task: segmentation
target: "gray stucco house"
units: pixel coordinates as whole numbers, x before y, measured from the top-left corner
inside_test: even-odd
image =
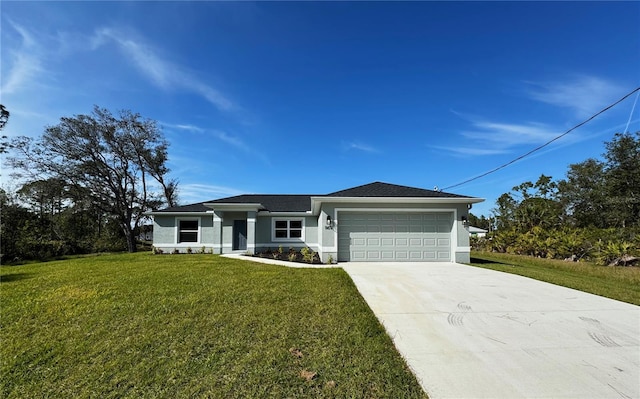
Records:
[[[165,209],[150,213],[153,217],[153,246],[165,252],[186,252],[189,247],[195,252],[204,248],[206,252],[221,253],[253,253],[281,246],[286,249],[308,247],[318,252],[322,261],[435,261],[470,262],[469,233],[467,229],[468,212],[472,204],[484,201],[480,198],[378,182],[322,195],[287,195],[247,194]]]

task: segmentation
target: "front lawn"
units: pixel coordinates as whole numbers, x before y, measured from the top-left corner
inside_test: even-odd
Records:
[[[340,269],[294,269],[208,255],[154,255],[142,253],[130,255],[108,255],[0,268],[1,343],[0,396],[8,398],[63,397],[135,398],[180,397],[242,398],[426,398],[415,378],[345,272]]]
[[[563,286],[630,303],[640,305],[640,268],[636,267],[608,266],[600,266],[585,262],[569,262],[557,260],[542,259],[526,256],[474,251],[471,255],[471,265],[512,273]]]

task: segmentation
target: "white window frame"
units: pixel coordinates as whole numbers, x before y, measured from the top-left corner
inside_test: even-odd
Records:
[[[195,217],[184,217],[180,218],[176,218],[176,234],[175,238],[176,244],[187,245],[193,245],[201,243],[201,218]],[[198,225],[197,230],[183,230],[186,232],[197,232],[197,238],[195,242],[187,241],[180,241],[180,234],[182,230],[180,228],[180,221],[196,221]]]
[[[305,217],[272,217],[271,236],[272,242],[305,242]],[[287,237],[276,237],[276,221],[287,221]],[[291,228],[289,223],[293,221],[301,221],[301,228]],[[292,230],[301,230],[301,237],[291,237],[290,234]],[[282,230],[280,227],[278,230]]]

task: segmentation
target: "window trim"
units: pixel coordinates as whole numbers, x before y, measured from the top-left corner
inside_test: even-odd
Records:
[[[201,218],[197,217],[176,217],[176,231],[175,240],[176,244],[187,245],[195,245],[201,243]],[[187,232],[196,232],[197,236],[195,241],[180,241],[180,235],[182,231]],[[180,225],[181,221],[196,221],[198,225],[197,230],[193,230],[189,229],[181,230]]]
[[[271,238],[272,242],[305,242],[305,217],[273,217],[271,224]],[[286,232],[287,230],[287,237],[276,237],[276,222],[280,221],[286,221],[287,223]],[[293,221],[297,221],[301,222],[301,228],[291,228],[290,223]],[[293,230],[297,231],[300,230],[302,236],[298,237],[291,237],[291,231]],[[285,230],[282,228],[278,228],[278,230]]]

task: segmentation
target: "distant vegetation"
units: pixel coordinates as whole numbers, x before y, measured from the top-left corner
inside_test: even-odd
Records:
[[[58,125],[47,127],[41,138],[17,137],[10,141],[3,137],[0,146],[0,152],[9,152],[8,165],[12,167],[18,187],[12,190],[0,188],[2,262],[27,259],[44,259],[64,255],[106,251],[136,251],[136,240],[145,212],[176,203],[177,182],[168,178],[168,145],[156,123],[130,111],[120,111],[115,117],[110,111],[96,106],[91,114],[63,117]],[[4,127],[10,114],[2,107],[0,127]]]
[[[474,249],[555,259],[590,260],[603,264],[628,265],[637,263],[640,252],[640,131],[634,135],[617,133],[605,146],[604,160],[590,159],[580,163],[569,165],[566,179],[555,181],[549,176],[541,175],[537,182],[524,182],[498,198],[492,218],[470,216],[470,224],[492,230],[487,237],[471,240]]]

